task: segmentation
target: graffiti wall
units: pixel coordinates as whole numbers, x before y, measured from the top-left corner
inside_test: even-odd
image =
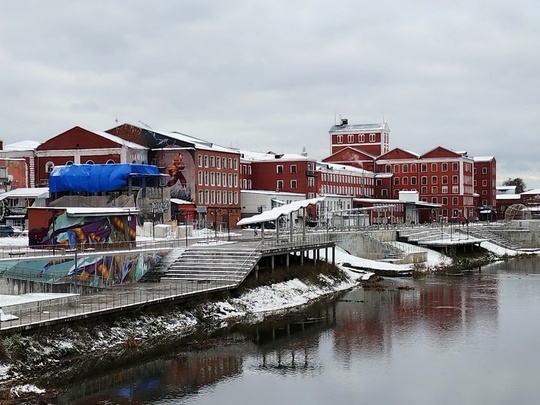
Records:
[[[81,286],[103,287],[139,281],[150,269],[160,262],[166,251],[158,251],[149,253],[124,253],[106,252],[90,254],[83,252],[64,254],[55,257],[22,261],[18,260],[7,261],[2,263],[5,278],[12,279],[19,279],[50,284],[77,284]]]
[[[59,249],[66,248],[72,249],[89,247],[96,244],[106,244],[126,242],[131,242],[135,241],[136,235],[136,218],[134,215],[93,217],[68,217],[64,211],[57,216],[52,212],[48,222],[48,226],[32,227],[29,230],[29,246],[34,248],[39,247],[54,247]]]

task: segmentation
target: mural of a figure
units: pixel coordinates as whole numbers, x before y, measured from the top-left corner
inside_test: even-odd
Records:
[[[170,187],[175,185],[179,185],[182,187],[186,187],[187,182],[185,177],[181,171],[185,169],[185,165],[181,155],[175,155],[171,163],[167,168],[168,173],[172,178],[167,182],[167,186]]]
[[[192,201],[193,177],[193,163],[188,154],[186,162],[186,155],[180,153],[176,153],[173,155],[164,156],[169,163],[166,168],[167,174],[170,176],[166,184],[167,187],[170,187],[170,194],[171,198],[176,198],[188,201]]]

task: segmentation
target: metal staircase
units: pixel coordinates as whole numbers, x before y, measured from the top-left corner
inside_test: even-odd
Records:
[[[235,285],[240,284],[254,268],[263,254],[253,247],[246,247],[236,244],[223,244],[221,245],[194,245],[189,247],[179,256],[163,270],[164,274],[161,278],[162,281],[187,281],[208,282],[212,281],[225,282]]]

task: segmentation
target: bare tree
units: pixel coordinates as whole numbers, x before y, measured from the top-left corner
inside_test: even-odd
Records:
[[[503,181],[503,186],[515,186],[516,188],[516,193],[519,194],[525,191],[526,189],[526,185],[523,180],[524,179],[518,178],[508,178],[507,180]]]

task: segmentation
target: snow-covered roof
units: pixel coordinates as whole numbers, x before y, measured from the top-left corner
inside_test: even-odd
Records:
[[[319,197],[317,198],[309,199],[305,200],[297,201],[278,207],[272,209],[268,211],[264,211],[263,213],[254,215],[252,217],[246,218],[241,219],[237,224],[239,226],[262,223],[264,222],[277,220],[279,217],[288,215],[293,212],[295,212],[310,205],[316,204],[322,201],[326,198],[324,197]]]
[[[502,200],[500,201],[507,200],[519,200],[521,199],[521,195],[519,194],[496,194],[496,200]]]
[[[241,157],[243,160],[256,161],[315,161],[315,159],[306,156],[301,154],[282,154],[270,152],[266,153],[247,151],[242,150],[238,152],[241,153]]]
[[[352,166],[347,165],[328,162],[316,162],[317,170],[320,171],[330,170],[333,171],[344,171],[353,173],[368,174],[373,174],[373,172],[363,169]]]
[[[8,191],[4,193],[0,194],[0,200],[10,197],[9,198],[49,198],[49,187],[37,187],[35,188],[19,188]]]
[[[139,144],[129,141],[123,139],[117,136],[110,134],[106,132],[90,130],[83,128],[84,129],[89,132],[91,132],[104,138],[132,149],[141,149],[146,150],[149,149]]]
[[[488,162],[494,159],[494,156],[475,156],[473,158],[475,162]]]
[[[262,190],[241,190],[241,194],[254,194],[271,196],[288,197],[300,197],[304,198],[306,194],[302,193],[296,193],[279,191],[279,192],[274,191]]]
[[[80,216],[93,216],[116,215],[129,215],[138,213],[140,211],[135,207],[72,207],[67,207],[66,212],[67,216],[79,217]]]
[[[193,204],[193,202],[185,200],[175,198],[171,198],[170,201],[175,204],[182,205]]]
[[[535,195],[540,194],[540,189],[536,188],[538,189],[533,189],[526,191],[520,194],[525,195]]]
[[[330,128],[329,132],[335,133],[338,132],[342,132],[346,133],[353,132],[366,132],[385,131],[389,131],[389,126],[385,123],[375,123],[373,124],[351,124],[335,125]]]
[[[24,151],[35,150],[41,143],[41,142],[29,140],[24,140],[26,141],[21,141],[9,144],[3,146],[3,150],[6,151]]]

